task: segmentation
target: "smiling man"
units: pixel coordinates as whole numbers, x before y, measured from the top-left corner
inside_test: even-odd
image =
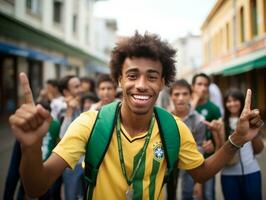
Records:
[[[120,84],[123,92],[123,97],[118,112],[116,125],[98,172],[97,179],[93,191],[92,199],[164,199],[162,190],[167,169],[166,153],[159,133],[158,122],[154,115],[154,105],[159,93],[165,85],[169,85],[174,80],[175,74],[175,67],[174,63],[175,51],[169,46],[167,42],[161,41],[157,35],[148,34],[143,35],[137,34],[118,43],[112,52],[110,66],[113,79]],[[85,153],[87,141],[91,139],[91,132],[97,115],[95,111],[89,111],[82,114],[70,125],[65,136],[56,147],[50,157],[44,164],[41,159],[40,141],[47,131],[51,118],[48,112],[38,105],[35,107],[27,77],[21,73],[20,77],[26,101],[10,118],[10,123],[15,136],[21,142],[22,156],[20,169],[24,187],[28,195],[35,197],[43,194],[62,172],[68,167],[73,169],[81,156]],[[186,125],[179,118],[173,118],[179,130],[180,138],[180,149],[176,156],[178,160],[178,167],[187,170],[196,181],[201,182],[214,175],[230,160],[238,149],[246,142],[255,137],[262,123],[258,110],[250,110],[251,92],[249,89],[246,99],[246,103],[235,132],[231,137],[217,153],[205,161],[203,157],[198,150],[192,135]],[[168,144],[173,146],[177,142],[169,140]],[[92,148],[91,155],[97,157],[96,153]],[[99,140],[98,145],[104,142]]]

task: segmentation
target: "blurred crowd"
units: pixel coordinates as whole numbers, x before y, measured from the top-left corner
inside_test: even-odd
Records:
[[[230,88],[223,95],[216,84],[211,81],[210,77],[203,73],[195,74],[190,85],[185,79],[176,80],[171,86],[163,91],[158,100],[158,104],[183,120],[191,131],[197,144],[198,149],[206,158],[215,153],[224,143],[229,138],[231,133],[235,130],[237,122],[244,105],[244,93],[238,89],[234,88]],[[114,101],[119,101],[123,95],[121,90],[113,81],[109,74],[101,74],[95,79],[84,77],[79,77],[72,75],[67,75],[59,80],[55,79],[51,79],[47,80],[36,101],[49,111],[53,118],[48,131],[42,142],[42,158],[44,161],[48,158],[56,144],[63,138],[66,131],[71,122],[83,112],[90,110],[99,110],[102,106],[110,103]],[[221,171],[221,186],[224,199],[238,199],[244,193],[255,199],[260,199],[262,184],[260,168],[255,155],[260,153],[263,149],[263,142],[259,134],[252,141],[247,143],[240,149],[236,155]],[[181,198],[184,200],[194,199],[215,200],[215,177],[213,177],[203,184],[195,183],[190,175],[185,171],[174,170],[170,181],[167,185],[167,199],[176,199],[178,180],[181,180]],[[83,199],[84,189],[85,191],[83,176],[84,173],[83,156],[73,170],[67,168],[62,175],[53,185],[40,199],[64,199],[68,200]],[[28,199],[24,192],[23,186],[20,181],[19,172],[19,167],[21,156],[20,144],[17,140],[14,145],[7,176],[4,194],[4,199]]]

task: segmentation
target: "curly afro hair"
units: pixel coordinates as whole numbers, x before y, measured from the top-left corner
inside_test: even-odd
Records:
[[[176,51],[170,46],[168,42],[162,41],[158,35],[146,33],[144,35],[140,35],[137,31],[134,36],[121,40],[113,50],[111,56],[110,64],[111,74],[113,79],[117,84],[119,78],[122,74],[122,67],[126,58],[141,57],[148,58],[153,60],[157,60],[161,62],[163,68],[162,71],[162,76],[165,80],[165,83],[168,87],[175,79],[176,70],[175,65],[175,57]]]

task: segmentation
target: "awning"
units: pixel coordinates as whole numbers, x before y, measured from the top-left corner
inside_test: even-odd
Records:
[[[36,60],[45,61],[46,61],[58,64],[67,65],[68,63],[67,59],[60,57],[49,55],[42,52],[38,51],[28,48],[20,47],[13,44],[6,43],[0,42],[0,52],[3,52],[8,54],[20,56],[25,57]]]
[[[234,66],[228,68],[223,70],[222,75],[225,76],[230,76],[246,72],[256,69],[262,68],[266,68],[266,55],[265,55],[258,58],[253,59],[241,64]]]
[[[23,22],[19,20],[0,11],[0,34],[6,37],[14,39],[20,41],[28,42],[30,44],[35,45],[38,47],[49,49],[60,52],[67,56],[73,56],[96,63],[99,65],[106,65],[106,61],[89,53],[83,49],[77,47],[65,42],[65,41],[52,35]]]
[[[206,69],[204,69],[204,73],[215,75],[230,76],[250,71],[256,69],[262,68],[266,68],[266,48],[264,48],[247,54],[242,56],[236,57],[229,61],[221,64],[214,64]]]
[[[86,66],[86,69],[89,73],[92,72],[107,74],[111,73],[110,72],[110,68],[106,66],[102,66],[90,64]]]

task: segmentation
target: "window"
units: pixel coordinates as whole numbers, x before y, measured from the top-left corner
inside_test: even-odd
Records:
[[[56,23],[61,24],[62,22],[62,14],[63,10],[62,9],[63,5],[62,1],[58,0],[54,0],[53,5],[54,6],[53,13],[53,21]]]
[[[226,50],[229,50],[230,46],[230,40],[229,39],[230,35],[229,32],[230,34],[229,29],[229,23],[226,23]]]
[[[73,33],[76,33],[77,31],[77,16],[75,13],[73,16],[73,26],[72,27]]]
[[[80,0],[74,0],[72,3],[73,14],[72,17],[72,28],[73,34],[75,37],[78,30],[78,16],[79,10]]]
[[[3,114],[10,113],[14,112],[17,106],[17,61],[16,57],[11,56],[3,54],[1,55],[0,56],[0,104],[0,116]]]
[[[28,74],[29,81],[31,86],[34,99],[38,99],[37,98],[42,88],[43,76],[43,63],[39,61],[35,60],[30,60],[29,58],[28,63],[29,63]]]
[[[27,0],[26,3],[26,5],[27,9],[31,9],[32,7],[32,0]]]
[[[26,0],[26,7],[28,11],[32,14],[36,15],[41,16],[41,0]]]
[[[56,77],[58,80],[61,76],[61,65],[57,64],[55,64],[55,71]]]
[[[239,18],[240,22],[240,41],[241,43],[245,41],[245,30],[244,15],[244,10],[242,6],[240,9],[240,17],[239,15],[240,19]]]
[[[85,32],[85,40],[86,44],[89,44],[89,25],[86,25]]]
[[[256,0],[250,0],[250,10],[251,14],[250,12],[251,22],[251,29],[252,37],[256,36],[258,33],[258,28],[257,24],[258,20],[257,15],[257,5]]]
[[[218,36],[219,40],[219,53],[220,55],[223,54],[223,31],[221,28],[219,32],[219,38]]]

